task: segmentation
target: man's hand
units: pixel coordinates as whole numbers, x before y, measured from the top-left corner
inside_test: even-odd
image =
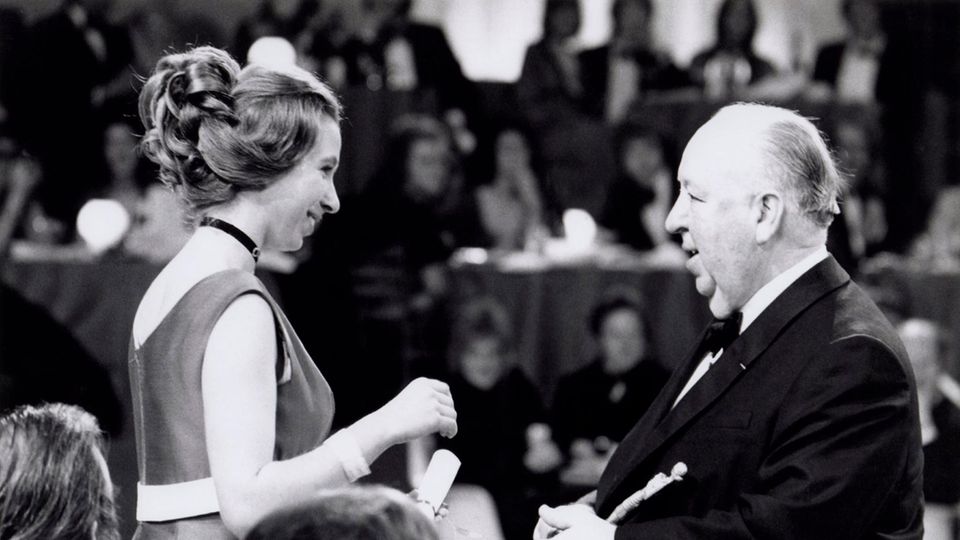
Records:
[[[538,540],[552,538],[559,540],[613,540],[616,528],[614,525],[599,518],[590,506],[582,504],[572,504],[554,508],[544,505],[540,507],[539,512],[540,518],[534,532],[533,539]]]

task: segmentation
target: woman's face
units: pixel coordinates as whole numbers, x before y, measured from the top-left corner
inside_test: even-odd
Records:
[[[271,217],[264,242],[265,246],[285,251],[294,251],[302,246],[303,238],[312,234],[321,221],[324,214],[337,212],[340,205],[334,184],[334,175],[338,166],[341,147],[341,136],[338,124],[328,116],[323,116],[319,122],[317,138],[313,147],[295,167],[278,179],[262,192],[266,202],[265,212]]]
[[[408,196],[413,200],[420,203],[434,201],[442,197],[447,187],[450,170],[450,149],[446,141],[440,138],[422,138],[412,142],[408,151],[405,190]]]
[[[642,323],[637,313],[631,309],[618,309],[607,314],[601,325],[599,339],[605,369],[608,373],[617,374],[628,371],[638,363],[645,351],[645,345],[642,329]]]
[[[492,388],[501,377],[503,370],[503,362],[501,344],[496,337],[482,337],[474,339],[467,344],[462,353],[461,360],[461,372],[465,380],[479,389],[486,390]]]

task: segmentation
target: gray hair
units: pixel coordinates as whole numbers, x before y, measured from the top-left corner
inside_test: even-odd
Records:
[[[825,228],[829,226],[836,215],[840,213],[839,202],[845,181],[840,173],[833,154],[828,147],[823,134],[810,119],[790,110],[766,105],[747,103],[739,103],[723,108],[719,114],[727,110],[757,113],[762,122],[759,132],[763,141],[760,147],[764,154],[767,173],[789,191],[801,212],[818,226]]]

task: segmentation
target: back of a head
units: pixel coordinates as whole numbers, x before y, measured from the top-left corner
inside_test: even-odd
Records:
[[[199,47],[188,51],[163,57],[141,91],[139,106],[140,117],[146,130],[141,145],[145,155],[160,166],[160,180],[175,189],[190,211],[195,213],[209,207],[230,201],[236,193],[247,190],[262,190],[275,179],[293,168],[313,146],[324,117],[339,123],[342,113],[341,104],[331,89],[313,75],[298,67],[273,68],[252,64],[242,69],[228,53],[212,47]]]
[[[0,538],[7,540],[113,540],[119,538],[112,490],[102,453],[103,439],[95,418],[78,407],[64,404],[49,404],[38,407],[23,406],[0,418]]]
[[[825,230],[840,211],[838,202],[842,193],[843,181],[831,152],[827,146],[823,135],[810,120],[793,111],[773,106],[750,103],[739,103],[723,107],[709,122],[728,130],[735,129],[738,135],[732,144],[742,144],[744,140],[757,142],[742,150],[749,151],[759,147],[763,166],[763,176],[777,183],[791,195],[801,215],[820,228]]]
[[[393,488],[366,486],[348,488],[327,492],[311,502],[277,512],[262,521],[246,535],[247,540],[438,540],[438,533],[433,523],[418,510],[411,499]]]

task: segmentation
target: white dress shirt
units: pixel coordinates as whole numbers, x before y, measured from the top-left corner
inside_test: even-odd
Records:
[[[827,258],[828,253],[823,246],[774,278],[758,290],[746,303],[741,309],[742,317],[740,329],[740,335],[754,322],[767,307],[801,276],[820,262]],[[720,357],[725,350],[721,349],[715,354],[708,352],[697,366],[690,378],[678,395],[673,404],[673,408],[704,375],[708,370]]]

